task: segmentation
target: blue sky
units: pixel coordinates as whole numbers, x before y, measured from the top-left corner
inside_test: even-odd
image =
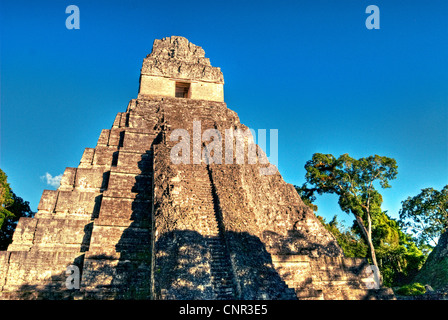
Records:
[[[304,164],[315,153],[349,154],[357,158],[375,154],[396,158],[398,165],[398,175],[391,188],[383,191],[384,209],[396,218],[402,201],[427,187],[442,188],[448,181],[448,1],[425,1],[364,0],[348,1],[120,1],[1,1],[0,8],[1,132],[0,143],[0,167],[4,170],[15,193],[31,203],[35,211],[43,189],[53,189],[41,177],[48,173],[56,177],[67,167],[77,167],[84,148],[95,146],[102,128],[110,128],[117,112],[125,111],[128,101],[137,96],[139,75],[143,58],[150,53],[154,39],[175,35],[183,36],[204,49],[213,66],[222,67],[225,83],[225,100],[229,108],[237,112],[243,124],[255,129],[279,129],[279,170],[286,181],[300,186],[304,181]],[[340,211],[334,195],[318,198],[319,214],[329,219],[336,213],[344,220],[351,221],[350,217]],[[380,30],[369,30],[365,27],[366,7],[372,4],[380,8]],[[80,8],[80,30],[67,30],[65,8],[72,3]]]

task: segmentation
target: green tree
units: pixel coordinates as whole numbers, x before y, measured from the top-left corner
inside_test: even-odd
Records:
[[[312,209],[315,214],[318,210],[318,206],[313,203],[316,199],[316,198],[313,193],[313,190],[308,189],[304,186],[300,187],[298,186],[294,186],[294,187],[298,193],[304,203],[305,204],[311,209]],[[324,224],[325,226],[325,222],[321,220]]]
[[[20,217],[32,217],[34,213],[31,210],[28,202],[19,197],[12,191],[8,182],[6,174],[0,169],[0,250],[5,250],[12,240],[12,236]]]
[[[328,193],[336,194],[339,198],[338,202],[342,211],[353,214],[358,227],[369,248],[370,256],[373,264],[378,267],[372,235],[372,218],[382,213],[381,209],[382,197],[373,184],[378,183],[383,188],[390,188],[389,181],[396,178],[397,172],[397,167],[395,159],[376,155],[365,158],[355,159],[346,154],[344,154],[337,158],[330,154],[315,153],[305,166],[306,172],[306,183],[299,189],[306,190],[305,194],[309,196],[305,199],[312,202],[315,191],[319,194]]]
[[[14,217],[14,215],[8,208],[14,203],[13,194],[8,182],[7,181],[7,177],[5,173],[0,169],[0,229],[1,229],[3,225],[8,218],[10,218]]]
[[[448,184],[440,191],[430,188],[422,189],[420,193],[413,197],[409,197],[404,201],[402,203],[402,208],[399,213],[399,215],[402,227],[408,231],[416,235],[421,243],[433,246],[435,246],[439,237],[448,227]]]
[[[388,216],[386,212],[382,212],[380,215],[376,215],[373,220],[373,226],[372,237],[384,283],[386,286],[401,285],[409,282],[417,273],[423,265],[427,257],[427,253],[423,252],[416,244],[415,240],[409,235],[403,232],[398,222]]]
[[[398,222],[388,216],[386,212],[374,217],[372,224],[372,240],[374,244],[377,256],[380,271],[382,275],[383,284],[387,286],[399,286],[411,282],[423,265],[427,257],[427,253],[421,251],[411,236],[404,233],[399,226]],[[347,228],[337,220],[336,214],[331,221],[327,223],[323,217],[317,216],[324,226],[328,230],[334,235],[345,256],[350,257],[366,258],[368,255],[368,247],[355,220],[352,228]]]
[[[339,222],[336,214],[328,224],[322,216],[316,216],[320,220],[327,230],[331,232],[335,237],[338,244],[344,252],[344,256],[354,258],[366,258],[368,251],[368,247],[365,241],[355,232],[354,228],[348,228]]]

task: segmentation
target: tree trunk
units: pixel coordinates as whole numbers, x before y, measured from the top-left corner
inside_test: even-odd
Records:
[[[379,284],[381,284],[381,276],[379,270],[377,261],[375,251],[372,240],[371,231],[370,216],[368,215],[367,214],[369,226],[369,230],[366,228],[361,217],[355,215],[356,220],[368,244],[371,257],[373,265],[375,266],[378,272],[378,278],[380,282]]]
[[[372,240],[372,228],[370,216],[369,212],[367,212],[367,219],[368,223],[367,236],[368,240],[369,248],[371,252],[371,256],[373,264],[377,267],[378,267],[378,263],[377,263],[375,251]],[[369,211],[368,209],[367,211]]]
[[[371,237],[371,234],[370,234],[367,241],[369,246],[370,253],[373,265],[376,265],[374,266],[378,267],[378,265],[376,257],[375,251]]]

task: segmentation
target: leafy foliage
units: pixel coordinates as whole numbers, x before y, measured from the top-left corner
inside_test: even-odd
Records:
[[[316,199],[317,198],[313,195],[313,191],[312,191],[308,189],[304,186],[303,187],[295,186],[294,187],[300,196],[301,198],[304,203],[305,204],[312,209],[315,214],[318,210],[318,206],[313,203]]]
[[[335,194],[339,196],[338,202],[340,207],[344,212],[353,214],[363,237],[368,245],[373,264],[378,265],[372,240],[372,219],[382,213],[381,209],[382,199],[381,195],[375,188],[374,183],[378,183],[383,188],[390,188],[389,181],[396,178],[397,172],[397,167],[395,159],[380,156],[376,155],[365,158],[355,159],[346,154],[344,154],[337,158],[330,154],[315,153],[305,166],[306,172],[306,182],[299,190],[305,202],[312,203],[315,199],[315,192],[320,195],[327,193]]]
[[[12,240],[12,236],[20,217],[30,217],[34,214],[31,210],[28,202],[19,197],[12,191],[8,182],[6,174],[0,169],[0,250],[5,250]]]
[[[372,236],[379,263],[379,267],[383,278],[383,284],[390,287],[409,283],[419,271],[427,258],[427,253],[421,251],[410,236],[402,232],[398,223],[389,217],[385,212],[374,219]],[[368,254],[368,245],[362,237],[359,228],[355,222],[350,229],[344,227],[337,219],[336,214],[328,224],[323,217],[318,216],[318,218],[323,224],[335,237],[345,256],[350,257],[367,258]]]
[[[320,220],[327,230],[329,230],[335,237],[339,246],[340,246],[344,253],[345,257],[360,258],[365,258],[368,253],[368,247],[365,241],[354,230],[354,228],[349,229],[344,227],[337,219],[336,214],[328,224],[323,217],[318,216],[319,221]]]
[[[373,241],[379,262],[379,267],[383,277],[383,283],[388,286],[400,285],[410,282],[423,265],[427,257],[427,253],[422,251],[417,245],[414,239],[410,235],[406,234],[402,231],[398,222],[388,216],[385,211],[380,215],[376,216],[373,222],[373,229],[372,233]]]
[[[1,229],[6,220],[15,216],[14,215],[10,210],[7,209],[14,203],[13,195],[10,187],[8,182],[7,181],[7,177],[5,173],[0,169],[0,229]]]
[[[405,285],[398,289],[396,291],[397,294],[407,296],[420,295],[425,293],[426,291],[425,286],[420,283],[413,283],[411,284]]]
[[[383,188],[390,188],[389,181],[396,178],[397,172],[396,162],[393,158],[382,157],[377,155],[359,159],[353,159],[347,153],[337,158],[330,154],[323,154],[317,153],[305,164],[306,174],[306,181],[304,185],[296,188],[305,203],[317,212],[317,207],[313,203],[316,199],[316,194],[332,193],[338,195],[338,202],[340,207],[344,212],[353,214],[355,218],[353,226],[349,229],[344,229],[337,220],[336,216],[327,224],[324,219],[320,218],[325,227],[336,237],[338,243],[347,257],[367,257],[374,264],[378,266],[382,274],[383,284],[389,286],[406,284],[415,276],[426,260],[428,253],[427,247],[422,245],[418,246],[415,239],[403,232],[399,223],[387,215],[381,208],[383,200],[381,194],[376,190],[377,185]]]
[[[440,191],[430,188],[422,189],[420,193],[413,197],[409,197],[404,201],[402,203],[402,208],[399,214],[402,226],[412,233],[417,235],[420,242],[423,244],[435,246],[439,237],[448,227],[448,184]]]

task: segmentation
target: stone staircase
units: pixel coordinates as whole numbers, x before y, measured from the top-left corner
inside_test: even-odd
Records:
[[[211,255],[211,267],[212,283],[216,293],[218,300],[231,300],[235,299],[235,289],[233,272],[231,270],[232,267],[230,262],[230,258],[227,253],[224,243],[220,236],[209,236],[205,238],[207,243],[210,249]]]
[[[205,241],[205,243],[209,250],[211,259],[210,262],[210,269],[212,280],[212,284],[218,300],[229,300],[236,299],[236,293],[235,280],[233,272],[229,253],[227,249],[223,232],[219,225],[219,209],[215,200],[211,182],[207,168],[203,166],[195,172],[195,183],[196,195],[200,198],[200,203],[197,208],[199,210],[198,219],[198,228]]]

